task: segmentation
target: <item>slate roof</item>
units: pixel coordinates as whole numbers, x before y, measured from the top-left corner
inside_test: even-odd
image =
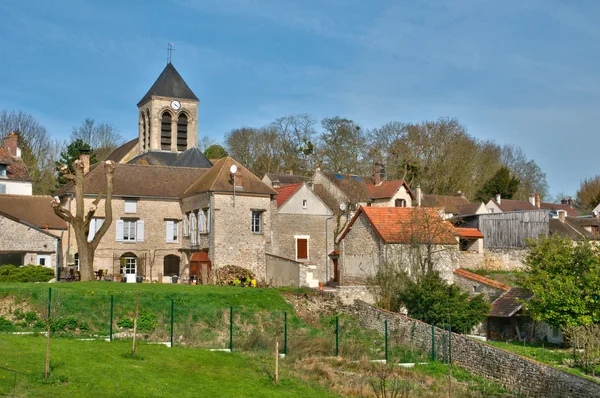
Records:
[[[164,151],[150,151],[135,157],[128,162],[128,164],[149,165],[171,166],[180,167],[210,168],[214,165],[207,159],[199,148],[194,147],[180,153]]]
[[[575,217],[579,216],[579,213],[574,209],[568,205],[566,204],[560,204],[544,202],[540,202],[540,209],[552,210],[556,211],[558,210],[562,210],[566,211],[567,215],[571,217]]]
[[[460,237],[467,238],[484,238],[484,235],[476,228],[456,228],[457,231]]]
[[[411,243],[415,241],[427,242],[431,239],[436,244],[457,244],[456,236],[458,235],[454,226],[440,217],[436,210],[429,208],[376,207],[369,207],[361,206],[342,234],[340,240],[351,230],[352,226],[356,220],[361,214],[365,215],[377,233],[385,243]],[[421,224],[420,220],[424,220]]]
[[[138,103],[138,107],[142,104],[150,100],[152,96],[170,97],[180,99],[184,99],[199,100],[196,96],[185,82],[181,76],[172,64],[168,63],[153,85],[145,95]]]
[[[302,187],[303,183],[298,183],[300,184],[287,185],[283,187],[273,188],[277,191],[277,195],[275,197],[278,209],[293,195]]]
[[[129,141],[113,150],[106,158],[105,160],[110,160],[116,163],[120,163],[123,158],[134,148],[137,146],[139,140],[136,138],[130,141]]]
[[[310,179],[310,177],[302,176],[298,175],[282,174],[267,173],[266,175],[272,183],[278,182],[280,186],[302,183],[303,182],[308,182]]]
[[[12,195],[3,194],[0,197],[0,211],[9,215],[16,219],[38,227],[42,229],[46,229],[46,225],[50,229],[67,229],[67,223],[56,215],[51,205],[52,198],[49,196]]]
[[[368,183],[364,184],[370,198],[374,200],[379,199],[388,199],[393,197],[403,185],[413,200],[415,197],[413,193],[410,189],[407,183],[403,180],[393,180],[389,181],[383,181],[378,185]]]
[[[270,187],[236,161],[230,157],[225,157],[216,162],[212,167],[184,192],[184,196],[190,196],[204,192],[233,192],[233,181],[230,175],[230,169],[231,165],[235,164],[242,177],[242,189],[235,189],[236,194],[248,194],[275,195],[278,193]]]
[[[529,201],[525,200],[517,200],[501,199],[501,205],[494,199],[490,200],[497,205],[503,212],[521,211],[534,210],[540,210],[536,206],[532,205]]]
[[[148,166],[129,164],[115,164],[113,196],[140,197],[159,197],[176,198],[181,197],[186,190],[206,173],[208,169],[162,166]],[[92,166],[89,172],[85,177],[84,193],[94,195],[101,191],[106,192],[106,180],[102,161]],[[70,182],[54,193],[58,196],[74,191],[74,185]]]
[[[500,290],[507,291],[512,288],[508,285],[497,281],[465,270],[461,268],[457,268],[452,272],[455,274],[477,282],[481,283]]]
[[[504,293],[491,304],[491,310],[488,316],[493,317],[498,317],[509,318],[516,314],[520,310],[522,309],[523,301],[529,300],[533,295],[531,292],[525,289],[516,287],[511,287],[508,291]]]
[[[459,195],[446,195],[426,194],[422,196],[421,206],[426,207],[443,208],[446,213],[458,214],[459,212],[458,205],[466,205],[470,204],[469,200]]]
[[[6,178],[0,178],[0,182],[5,179],[13,181],[32,181],[26,166],[22,159],[19,157],[15,157],[11,156],[9,150],[3,147],[0,147],[0,164],[7,166],[7,174]]]
[[[549,220],[549,231],[551,235],[557,235],[575,240],[593,239],[597,239],[594,234],[588,231],[575,221],[568,216],[563,223],[558,217],[554,217]]]

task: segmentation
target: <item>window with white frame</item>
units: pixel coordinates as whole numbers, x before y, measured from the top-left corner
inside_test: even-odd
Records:
[[[136,213],[137,209],[137,200],[133,199],[126,199],[124,202],[124,212],[127,213]]]
[[[303,199],[302,204],[302,206],[305,210],[307,207],[307,199]]]
[[[0,178],[7,178],[7,165],[3,164],[0,164]]]
[[[256,234],[260,234],[263,232],[262,229],[262,211],[253,210],[252,212],[251,227],[252,232]]]
[[[116,240],[126,242],[140,242],[144,241],[144,220],[128,219],[121,219],[116,221]]]
[[[92,241],[94,239],[95,235],[99,230],[103,224],[104,220],[103,218],[93,218],[90,222],[89,226],[88,237],[88,241]]]
[[[178,233],[179,221],[175,220],[168,220],[164,223],[166,223],[166,241],[169,242],[178,242]]]

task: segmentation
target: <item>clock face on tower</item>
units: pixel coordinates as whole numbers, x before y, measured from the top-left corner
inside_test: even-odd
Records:
[[[181,107],[181,105],[179,101],[175,100],[173,100],[170,105],[173,110],[179,110]]]

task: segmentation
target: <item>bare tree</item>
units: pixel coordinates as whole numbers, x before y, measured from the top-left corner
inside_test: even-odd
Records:
[[[115,167],[113,161],[108,161],[104,162],[104,168],[106,179],[105,218],[104,222],[91,241],[88,243],[88,236],[90,223],[103,196],[103,192],[99,192],[97,197],[93,202],[86,212],[84,200],[84,177],[83,162],[77,159],[73,164],[74,174],[69,173],[66,164],[61,171],[65,178],[73,182],[75,189],[76,212],[74,216],[70,210],[63,207],[57,197],[51,203],[56,214],[72,226],[76,240],[79,256],[81,276],[81,281],[89,281],[94,279],[94,273],[93,266],[95,251],[100,241],[107,231],[112,223],[112,198],[114,174]]]
[[[324,130],[320,137],[320,147],[318,151],[318,156],[322,161],[325,167],[330,171],[356,174],[362,174],[366,169],[365,155],[366,145],[366,135],[358,124],[351,120],[338,117],[323,119],[321,123]]]
[[[501,161],[504,166],[508,167],[513,174],[520,180],[519,189],[513,198],[526,200],[532,193],[537,193],[543,198],[548,195],[548,184],[546,178],[546,173],[543,173],[541,169],[534,160],[528,159],[525,153],[520,147],[513,145],[503,145],[501,153]]]
[[[282,168],[285,170],[293,170],[298,174],[306,174],[313,168],[312,162],[314,151],[315,121],[309,114],[299,114],[278,118],[269,126],[275,130],[280,141]]]
[[[123,141],[118,129],[113,125],[105,123],[96,124],[93,118],[86,118],[79,127],[74,127],[71,136],[71,141],[75,141],[80,138],[84,143],[89,145],[95,152],[99,160],[103,160],[117,147],[122,144]]]
[[[600,175],[594,175],[596,176],[586,178],[582,181],[578,190],[576,194],[576,202],[578,207],[585,211],[589,211],[595,208],[600,202]]]

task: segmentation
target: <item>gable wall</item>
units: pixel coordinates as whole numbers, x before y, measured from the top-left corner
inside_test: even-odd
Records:
[[[365,285],[368,277],[373,276],[382,260],[380,249],[380,239],[370,223],[364,213],[361,213],[352,226],[351,230],[349,231],[341,242],[341,253],[339,261],[340,285]]]
[[[333,214],[321,200],[305,185],[304,185],[288,199],[278,211],[279,214],[294,214],[331,216]],[[303,200],[307,200],[307,207],[303,209]]]
[[[412,199],[410,195],[404,186],[401,186],[400,188],[394,195],[391,199],[384,199],[376,200],[372,202],[372,206],[377,207],[395,207],[395,199],[402,199],[406,200],[407,207],[412,207]]]
[[[0,216],[0,252],[11,253],[24,253],[24,264],[36,264],[36,254],[44,254],[51,255],[52,266],[56,266],[56,239],[24,224],[15,221],[6,217]]]

